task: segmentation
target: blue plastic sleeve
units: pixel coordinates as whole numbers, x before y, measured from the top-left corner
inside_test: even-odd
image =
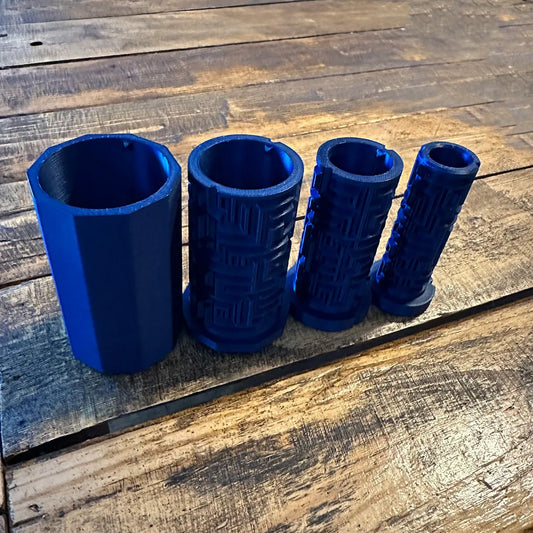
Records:
[[[184,311],[190,331],[200,341],[216,350],[234,352],[248,352],[257,350],[269,344],[282,333],[288,315],[288,299],[284,290],[287,267],[303,172],[303,165],[298,155],[284,144],[271,142],[268,138],[247,135],[230,135],[209,140],[195,148],[189,158],[189,262],[190,282],[184,297]]]
[[[289,278],[292,283],[292,314],[306,324],[317,329],[332,331],[347,329],[363,319],[369,308],[371,299],[369,273],[397,184],[403,168],[403,162],[395,152],[374,141],[357,138],[341,138],[328,141],[319,148],[307,211],[303,235],[297,264]]]
[[[385,311],[402,316],[411,316],[421,313],[428,307],[435,292],[432,282],[432,275],[481,163],[474,153],[462,146],[446,142],[433,142],[423,146],[418,154],[385,252],[373,275],[374,302]]]
[[[127,134],[121,135],[88,135],[48,148],[28,170],[28,177],[68,335],[74,356],[88,365],[104,373],[128,373],[140,371],[160,360],[173,349],[181,323],[181,169],[170,153],[165,147],[142,138]]]

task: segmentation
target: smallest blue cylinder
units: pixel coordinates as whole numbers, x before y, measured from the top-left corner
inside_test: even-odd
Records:
[[[294,317],[311,327],[326,331],[340,331],[351,327],[365,317],[371,302],[369,273],[399,178],[403,169],[403,162],[397,153],[372,140],[350,137],[333,139],[319,147],[298,260],[288,276],[288,286],[291,297],[291,311]]]
[[[479,168],[480,162],[477,156],[465,147],[450,142],[431,142],[421,147],[417,157],[385,252],[381,260],[373,266],[371,277],[374,303],[384,311],[397,316],[415,316],[425,311],[432,301],[435,291],[432,281],[432,274]]]

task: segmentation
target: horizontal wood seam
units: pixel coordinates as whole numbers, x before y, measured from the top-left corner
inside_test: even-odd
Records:
[[[460,311],[436,318],[432,320],[366,341],[356,347],[351,346],[330,352],[326,352],[309,358],[284,365],[256,374],[219,385],[173,400],[165,402],[102,422],[78,432],[56,438],[30,449],[5,459],[7,465],[13,466],[44,455],[57,454],[72,446],[78,446],[91,439],[131,430],[137,429],[141,426],[155,424],[164,416],[172,415],[186,409],[204,404],[222,397],[292,376],[306,371],[313,370],[325,365],[401,339],[441,326],[533,297],[533,287]]]
[[[113,54],[102,56],[91,56],[80,58],[47,61],[28,63],[13,65],[0,66],[0,70],[7,70],[40,66],[62,64],[77,63],[90,60],[107,59],[155,54],[188,50],[194,50],[243,45],[289,41],[320,37],[354,34],[385,31],[398,30],[404,28],[403,26],[395,26],[388,28],[358,30],[354,30],[341,32],[319,33],[295,37],[287,37],[257,40],[258,41],[242,41],[227,43],[199,46],[180,48],[182,47],[151,51],[119,54]]]
[[[425,67],[458,65],[465,63],[473,63],[486,61],[486,58],[477,58],[454,61],[447,61],[410,64],[388,67],[377,69],[359,70],[348,72],[336,73],[305,77],[306,76],[276,80],[272,81],[268,80],[253,83],[232,85],[230,90],[235,90],[253,88],[265,86],[274,86],[286,83],[294,83],[306,81],[313,81],[322,79],[337,78],[387,72],[403,70],[411,70],[416,68]],[[70,107],[58,107],[53,109],[36,112],[17,113],[0,115],[0,120],[31,116],[36,115],[44,115],[52,113],[92,108],[96,109],[102,107],[130,102],[133,104],[140,102],[155,101],[170,98],[174,98],[179,95],[175,94],[170,96],[166,95],[155,96],[137,101],[138,100],[120,100],[109,103],[103,103],[95,105],[81,105],[74,108]],[[208,94],[214,92],[221,92],[219,88],[212,87],[186,92],[179,94],[191,96]],[[502,103],[502,100],[492,100],[469,105],[483,105],[495,103]],[[451,107],[443,109],[451,109],[456,107]]]

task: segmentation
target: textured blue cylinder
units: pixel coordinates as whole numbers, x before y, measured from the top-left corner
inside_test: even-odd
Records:
[[[436,291],[432,283],[432,274],[479,168],[480,162],[476,155],[465,147],[447,142],[433,142],[422,146],[416,159],[385,253],[380,261],[375,264],[372,271],[373,302],[384,311],[399,316],[414,316],[426,311]]]
[[[281,335],[288,315],[288,299],[284,289],[288,262],[303,172],[303,163],[295,152],[281,143],[274,143],[267,138],[248,135],[230,135],[209,140],[195,148],[189,158],[189,261],[190,283],[184,295],[184,310],[186,321],[193,336],[215,350],[234,352],[251,352],[264,347]]]
[[[48,148],[28,170],[28,177],[68,335],[74,356],[93,368],[105,373],[129,373],[142,370],[160,360],[172,350],[181,322],[181,169],[168,150],[163,146],[133,135],[88,135]]]
[[[398,181],[403,169],[403,162],[397,153],[374,141],[357,138],[338,138],[327,142],[319,147],[298,261],[288,276],[288,285],[292,300],[291,311],[294,316],[310,327],[327,331],[337,331],[349,328],[363,319],[371,303],[369,273]]]

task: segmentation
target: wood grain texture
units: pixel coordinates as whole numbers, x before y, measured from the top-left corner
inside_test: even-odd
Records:
[[[533,214],[530,208],[532,176],[516,172],[476,181],[473,187],[434,275],[438,293],[427,312],[414,320],[401,320],[386,316],[373,307],[366,320],[348,331],[337,333],[321,333],[290,320],[283,336],[266,350],[245,356],[215,353],[183,335],[174,351],[163,362],[144,372],[133,376],[102,376],[72,358],[51,279],[47,277],[0,291],[0,308],[4,310],[0,332],[0,370],[2,374],[2,436],[5,456],[9,458],[33,447],[83,430],[105,421],[219,386],[256,377],[276,368],[286,373],[296,361],[310,360],[328,352],[332,358],[353,352],[367,341],[391,334],[404,335],[413,327],[428,327],[435,321],[533,287],[533,253],[530,232]],[[380,247],[382,251],[399,204],[397,199],[391,211]],[[296,257],[302,224],[300,220],[292,253],[292,262]]]
[[[9,27],[5,28],[0,58],[0,67],[13,67],[31,64],[84,59],[120,55],[231,44],[240,42],[265,41],[288,38],[305,37],[327,33],[365,31],[403,26],[408,14],[408,7],[405,3],[349,0],[340,3],[333,0],[315,0],[306,2],[277,3],[196,11],[186,11],[118,17],[107,17],[91,19],[29,23],[16,26],[16,31],[12,33]],[[38,47],[30,43],[42,42]]]
[[[533,340],[530,324],[533,299],[450,324],[312,371],[174,415],[152,425],[48,457],[7,468],[13,531],[18,533],[83,531],[234,532],[419,532],[442,531],[464,532],[527,531],[533,524]]]
[[[214,9],[224,7],[279,3],[310,0],[160,0],[156,2],[149,0],[128,0],[110,3],[105,0],[79,0],[69,3],[57,1],[53,2],[49,0],[0,0],[0,10],[3,9],[3,21],[5,25],[14,25],[22,23],[42,22],[107,17],[119,17],[119,16],[207,9]]]
[[[409,115],[461,110],[474,106],[491,106],[491,112],[479,111],[485,120],[481,122],[475,109],[465,115],[465,124],[496,128],[496,134],[502,136],[502,150],[513,155],[512,170],[530,160],[533,148],[510,135],[530,130],[533,113],[529,101],[532,95],[533,72],[509,73],[508,67],[494,67],[483,62],[473,61],[459,64],[424,65],[414,68],[391,70],[386,73],[373,72],[277,82],[268,87],[263,85],[150,99],[136,105],[127,102],[20,116],[13,116],[0,119],[0,183],[24,180],[27,167],[49,146],[84,133],[107,133],[126,132],[135,133],[168,145],[182,163],[192,147],[209,137],[236,132],[251,131],[277,139],[289,137],[295,149],[301,136],[322,132],[323,139],[360,130],[365,133],[371,123],[375,132],[380,122],[388,122],[392,129],[397,123],[389,121]],[[432,134],[442,136],[446,133],[436,121]]]
[[[496,105],[491,104],[484,106],[476,106],[449,111],[413,114],[393,117],[388,120],[373,120],[362,122],[343,128],[342,132],[332,131],[329,135],[357,135],[369,138],[378,138],[388,146],[397,150],[404,159],[405,170],[397,190],[398,196],[403,192],[418,149],[438,129],[440,137],[465,145],[474,150],[483,161],[479,177],[505,172],[510,168],[531,164],[533,155],[533,145],[531,150],[515,148],[507,144],[504,135],[496,129],[481,125],[498,115]],[[25,182],[0,183],[0,287],[47,275],[50,271],[28,187]],[[281,139],[297,149],[304,160],[306,170],[298,210],[300,221],[305,214],[316,148],[329,137],[327,132],[319,131],[295,136],[289,136]],[[530,180],[532,166],[509,176],[503,175],[503,181],[512,183],[517,179]],[[183,243],[188,242],[188,212],[186,202],[182,207]],[[187,180],[185,172],[182,179],[183,197],[186,201]],[[477,126],[470,126],[467,121],[476,116]],[[191,139],[187,138],[179,147],[191,146]],[[186,160],[185,156],[177,158],[186,169]],[[521,189],[526,197],[529,193],[527,189]]]
[[[444,9],[429,13],[411,14],[402,28],[370,32],[248,43],[200,49],[174,51],[125,57],[106,58],[70,63],[60,63],[16,69],[0,70],[0,116],[32,113],[145,99],[257,84],[269,84],[285,80],[352,74],[368,71],[381,71],[383,77],[389,69],[450,62],[483,61],[492,66],[521,70],[533,68],[527,44],[533,39],[533,26],[520,26],[517,32],[501,26],[501,18],[509,18],[503,7],[491,9],[486,17],[469,15],[470,5],[454,4],[454,10]],[[513,16],[528,21],[528,12],[516,12]]]

